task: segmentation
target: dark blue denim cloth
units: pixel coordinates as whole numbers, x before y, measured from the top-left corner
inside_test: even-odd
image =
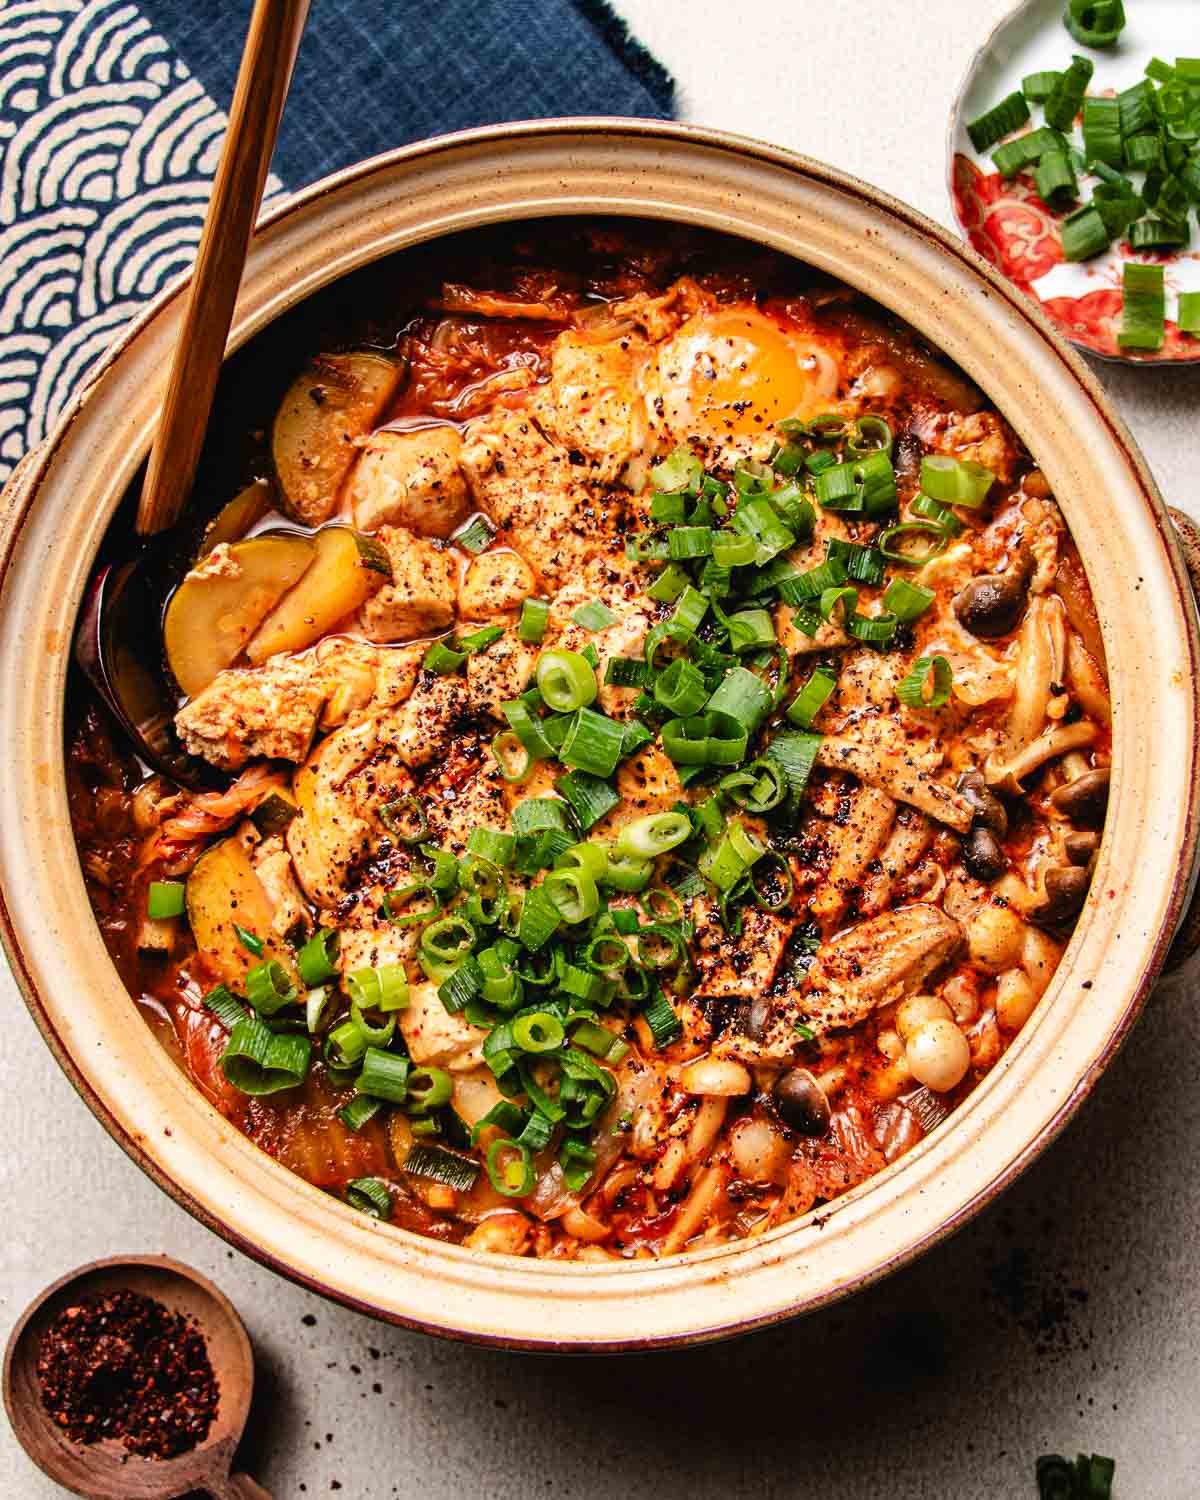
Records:
[[[506,120],[588,114],[670,117],[674,84],[663,68],[635,41],[603,0],[320,0],[313,0],[272,167],[287,188],[295,189],[345,165],[425,136]],[[251,0],[143,0],[143,9],[222,108],[229,107]]]

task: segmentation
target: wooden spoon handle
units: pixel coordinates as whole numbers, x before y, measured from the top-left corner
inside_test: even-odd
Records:
[[[270,1493],[249,1476],[241,1473],[231,1473],[222,1480],[216,1479],[209,1480],[206,1487],[213,1500],[272,1500]]]
[[[136,530],[145,536],[167,528],[178,518],[192,485],[224,353],[248,246],[258,211],[309,0],[256,0],[241,64],[220,163],[211,194],[187,306],[138,509]]]

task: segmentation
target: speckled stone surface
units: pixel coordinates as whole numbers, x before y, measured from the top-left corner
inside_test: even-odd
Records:
[[[259,1389],[243,1459],[280,1500],[340,1493],[350,1500],[461,1500],[465,1496],[662,1500],[665,1496],[921,1500],[1033,1500],[1032,1459],[1046,1449],[1113,1453],[1120,1500],[1187,1500],[1200,1492],[1200,1274],[1194,1249],[1200,1221],[1200,983],[1186,978],[1163,987],[1079,1119],[1007,1195],[964,1231],[903,1272],[831,1311],[733,1344],[659,1356],[568,1361],[499,1355],[383,1328],[286,1284],[240,1257],[170,1204],[104,1134],[51,1061],[6,974],[0,980],[7,1023],[0,1059],[0,1180],[6,1228],[0,1246],[0,1331],[5,1335],[29,1296],[80,1261],[124,1251],[168,1251],[214,1277],[243,1311],[259,1356]],[[621,0],[619,8],[680,80],[684,117],[788,144],[859,174],[946,221],[942,142],[949,101],[972,51],[1006,7],[997,0],[928,0],[908,8],[883,0],[748,0]],[[1200,372],[1100,370],[1172,502],[1200,516],[1190,485],[1200,467]],[[31,1467],[5,1427],[0,1433],[0,1497],[42,1500],[61,1493]]]

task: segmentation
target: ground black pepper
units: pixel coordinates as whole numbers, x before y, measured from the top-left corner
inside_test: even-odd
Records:
[[[74,1442],[89,1443],[108,1438],[120,1440],[129,1452],[149,1458],[167,1458],[190,1450],[205,1438],[218,1409],[219,1391],[202,1332],[192,1322],[152,1298],[126,1290],[84,1298],[63,1309],[43,1335],[36,1368],[43,1402],[52,1419]]]

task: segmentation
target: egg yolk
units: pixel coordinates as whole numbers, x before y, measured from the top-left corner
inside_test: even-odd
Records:
[[[688,429],[696,435],[713,438],[763,434],[785,417],[805,415],[816,394],[816,362],[807,350],[793,342],[774,322],[752,308],[728,310],[691,319],[663,348],[658,361],[660,416],[672,429]]]

